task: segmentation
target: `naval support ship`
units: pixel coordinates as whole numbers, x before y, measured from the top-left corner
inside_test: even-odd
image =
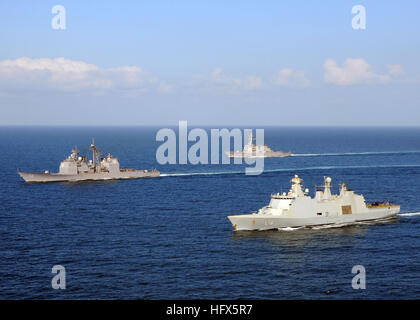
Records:
[[[338,195],[331,195],[331,183],[332,179],[329,177],[324,177],[324,189],[317,190],[314,199],[309,196],[309,189],[302,190],[302,179],[296,175],[291,180],[292,186],[288,193],[279,193],[271,195],[271,200],[268,206],[263,207],[256,212],[250,214],[227,216],[235,230],[264,230],[301,227],[307,227],[329,225],[339,225],[367,221],[371,221],[389,218],[396,216],[400,211],[400,206],[390,204],[389,202],[366,204],[365,200],[363,195],[355,194],[354,191],[348,189],[344,183],[341,183],[341,189]]]
[[[104,158],[100,158],[101,152],[95,145],[93,140],[89,148],[93,154],[92,160],[87,161],[86,156],[80,156],[76,146],[68,158],[61,162],[58,173],[50,173],[48,170],[43,173],[27,173],[18,171],[18,174],[27,182],[33,183],[48,182],[69,181],[102,180],[125,179],[131,179],[151,177],[160,177],[160,173],[157,169],[149,170],[121,169],[118,159],[109,154]]]

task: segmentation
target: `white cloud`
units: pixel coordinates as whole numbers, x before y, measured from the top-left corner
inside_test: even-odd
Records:
[[[221,87],[228,90],[238,90],[243,89],[248,90],[257,89],[262,86],[262,79],[259,77],[251,75],[245,76],[241,78],[236,78],[228,76],[224,74],[221,68],[216,68],[210,75],[209,79],[212,84],[218,87]]]
[[[276,86],[299,87],[305,87],[309,86],[310,82],[306,77],[304,71],[285,68],[281,70],[274,76],[269,76],[265,78],[256,75],[232,76],[225,74],[221,68],[217,68],[208,75],[199,75],[195,76],[195,81],[190,86],[193,88],[200,88],[215,92],[225,92],[232,93],[247,92],[261,90],[274,90]]]
[[[145,91],[152,91],[165,94],[181,90],[203,90],[218,93],[237,93],[252,92],[263,89],[272,89],[273,84],[280,86],[294,86],[305,87],[310,83],[303,71],[288,69],[283,69],[274,77],[265,79],[256,75],[246,75],[237,76],[227,75],[221,68],[217,68],[209,74],[196,76],[191,83],[180,82],[176,86],[156,77],[136,66],[123,66],[108,68],[104,68],[81,61],[76,61],[65,58],[36,58],[24,57],[20,58],[0,61],[0,92],[44,91],[53,90],[57,92],[82,92],[102,95],[106,93],[115,91],[119,93],[124,92],[131,97]]]
[[[255,90],[261,88],[263,84],[262,80],[260,77],[252,75],[248,75],[240,77],[233,77],[225,74],[221,68],[217,68],[209,74],[205,75],[200,74],[193,77],[193,81],[187,84],[187,87],[191,90],[197,90],[197,89],[215,93],[237,93],[245,91]]]
[[[301,87],[306,87],[311,83],[306,77],[304,72],[300,70],[286,69],[282,69],[278,74],[273,77],[269,77],[265,80],[261,77],[254,75],[247,75],[240,77],[234,77],[225,74],[221,68],[217,68],[207,76],[196,76],[196,82],[192,85],[214,90],[218,89],[225,92],[234,93],[246,91],[265,89],[273,89],[272,85],[278,86]]]
[[[333,59],[327,59],[324,64],[324,78],[325,82],[338,85],[370,84],[373,83],[387,83],[397,76],[401,75],[403,72],[403,67],[400,65],[392,65],[388,66],[388,73],[384,74],[379,74],[371,71],[371,66],[363,59],[357,59],[347,58],[342,67],[339,67]]]
[[[82,61],[75,61],[64,58],[57,58],[53,59],[47,58],[36,59],[24,57],[13,60],[6,60],[0,61],[0,82],[3,87],[13,88],[14,87],[34,89],[51,89],[69,91],[88,89],[102,90],[117,89],[147,90],[153,87],[157,87],[159,83],[157,79],[137,66],[124,66],[112,68],[101,68],[95,65],[86,63]]]
[[[275,79],[274,78],[274,82],[276,85],[283,86],[291,86],[306,87],[308,86],[310,82],[306,77],[304,72],[300,70],[295,70],[287,68],[280,70]]]

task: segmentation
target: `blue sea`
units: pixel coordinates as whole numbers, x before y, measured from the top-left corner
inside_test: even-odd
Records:
[[[293,151],[293,157],[265,159],[265,172],[257,176],[244,175],[245,165],[159,165],[156,160],[156,149],[161,143],[154,140],[159,128],[145,127],[0,127],[0,299],[411,299],[420,297],[420,128],[265,128],[265,143],[274,150]],[[401,213],[396,219],[382,223],[353,225],[344,227],[254,232],[233,232],[227,215],[249,213],[267,204],[271,193],[287,191],[294,174],[298,173],[313,196],[315,185],[322,184],[324,176],[332,176],[335,193],[341,180],[358,193],[362,193],[368,202],[388,200],[401,205]],[[145,169],[158,168],[164,177],[149,179],[72,183],[24,184],[16,170],[57,172],[60,161],[66,158],[76,144],[82,153],[90,155],[88,150],[92,137],[104,153],[110,152],[119,159],[122,167]],[[53,265],[63,265],[66,270],[66,290],[54,290],[51,286]],[[352,268],[360,264],[366,269],[366,290],[352,289]]]

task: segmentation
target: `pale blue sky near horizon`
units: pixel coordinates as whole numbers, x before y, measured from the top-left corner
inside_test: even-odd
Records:
[[[176,125],[180,119],[195,125],[335,125],[414,126],[420,123],[420,23],[418,18],[420,2],[416,1],[218,1],[62,1],[17,1],[0,3],[0,125]],[[60,4],[66,8],[66,30],[54,30],[51,26],[51,7]],[[355,4],[366,7],[366,30],[354,30],[351,25],[353,15],[350,11]]]

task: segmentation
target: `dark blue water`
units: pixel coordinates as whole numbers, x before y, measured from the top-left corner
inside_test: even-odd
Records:
[[[248,232],[234,233],[226,215],[247,213],[268,203],[270,193],[288,189],[290,177],[298,173],[311,191],[327,175],[333,177],[336,192],[339,181],[345,181],[352,189],[364,194],[367,201],[390,199],[400,204],[402,213],[420,213],[420,129],[302,128],[284,129],[266,128],[264,141],[273,149],[289,150],[302,156],[265,159],[265,173],[259,176],[244,176],[244,166],[230,165],[173,165],[161,166],[156,163],[155,151],[159,143],[155,142],[156,128],[20,128],[0,128],[0,161],[1,165],[0,194],[0,298],[11,299],[31,298],[52,299],[116,298],[175,299],[225,299],[248,298],[287,299],[303,298],[340,299],[374,298],[381,299],[420,298],[420,215],[401,215],[392,222],[325,229],[304,229],[292,231]],[[75,143],[86,154],[92,136],[101,149],[118,157],[122,167],[147,168],[157,167],[161,172],[176,175],[153,179],[75,183],[23,184],[16,171],[57,171],[59,162],[68,156]],[[64,265],[67,273],[67,287],[64,291],[51,289],[52,265]],[[354,290],[351,285],[353,265],[363,265],[366,269],[366,290]],[[177,175],[177,173],[206,173],[199,175]]]

